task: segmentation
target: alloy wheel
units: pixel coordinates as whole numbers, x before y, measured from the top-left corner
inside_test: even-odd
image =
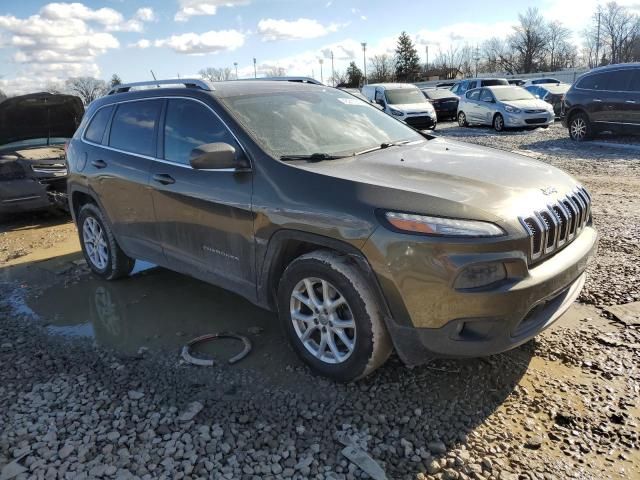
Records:
[[[97,220],[92,217],[87,217],[84,222],[83,227],[83,241],[87,255],[93,266],[100,270],[107,268],[109,255],[108,250],[105,232]]]
[[[320,361],[330,364],[337,364],[345,361],[354,353],[356,338],[356,323],[351,309],[346,299],[336,287],[326,280],[318,278],[304,278],[293,289],[290,300],[290,310],[291,320],[298,338],[308,352]]]
[[[587,126],[585,121],[580,117],[576,117],[571,123],[570,132],[572,137],[576,140],[582,140],[586,137],[587,131]]]
[[[504,128],[504,120],[502,116],[501,115],[497,115],[494,120],[494,127],[496,131],[502,131]]]
[[[466,120],[466,116],[463,112],[459,112],[461,113],[458,116],[458,123],[460,127],[465,127],[467,123]]]

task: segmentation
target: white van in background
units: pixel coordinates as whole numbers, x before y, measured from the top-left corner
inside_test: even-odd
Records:
[[[379,105],[385,113],[389,114],[403,121],[413,128],[420,130],[436,128],[437,120],[436,113],[432,105],[427,100],[419,88],[412,84],[394,83],[381,83],[379,84],[371,84],[363,86],[361,92],[370,101]]]

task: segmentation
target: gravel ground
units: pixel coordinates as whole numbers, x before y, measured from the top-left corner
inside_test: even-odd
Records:
[[[178,336],[172,346],[157,346],[132,353],[102,345],[91,337],[75,338],[50,334],[49,324],[58,320],[32,310],[43,294],[61,298],[93,280],[77,262],[72,268],[48,268],[48,262],[0,267],[0,363],[0,473],[4,465],[25,470],[15,478],[225,478],[229,479],[296,478],[369,478],[340,453],[345,442],[356,445],[378,462],[390,479],[483,479],[640,478],[640,370],[638,364],[640,337],[639,329],[610,319],[600,307],[638,300],[640,163],[631,151],[571,144],[562,128],[493,135],[488,129],[465,129],[441,125],[438,134],[524,153],[566,169],[581,179],[594,197],[594,218],[602,236],[598,257],[590,268],[588,284],[580,300],[560,322],[529,343],[513,351],[481,360],[443,361],[408,370],[394,357],[374,375],[356,384],[338,385],[311,375],[278,341],[260,350],[270,332],[251,336],[257,348],[246,361],[234,366],[219,364],[210,369],[181,365],[177,358]],[[68,228],[65,224],[40,226],[44,243],[34,240],[24,249],[35,258],[47,246],[48,232]],[[140,316],[155,316],[154,301],[144,295],[124,303]],[[0,227],[0,246],[13,245],[24,228]],[[236,301],[239,326],[256,324],[256,313]],[[203,289],[199,299],[203,311],[218,312],[217,295]],[[163,280],[160,295],[170,296],[183,277]],[[142,273],[123,288],[153,278]],[[75,238],[60,238],[61,250]],[[185,328],[178,312],[174,328]],[[83,301],[78,294],[76,309],[82,312]],[[54,257],[56,246],[46,249]]]

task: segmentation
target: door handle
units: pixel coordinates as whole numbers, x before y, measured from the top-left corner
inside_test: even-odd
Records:
[[[626,100],[625,103],[634,104],[636,104],[636,101],[632,100]]]
[[[593,99],[593,102],[599,102],[599,103],[603,101],[600,99]]]
[[[154,174],[152,178],[154,182],[155,181],[163,185],[175,184],[175,179],[169,175],[167,174]]]
[[[103,160],[99,159],[98,160],[94,160],[90,163],[96,168],[101,169],[107,167],[107,163]]]

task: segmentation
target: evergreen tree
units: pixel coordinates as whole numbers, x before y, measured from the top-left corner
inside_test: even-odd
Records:
[[[407,33],[403,31],[399,36],[396,48],[396,76],[398,81],[405,82],[414,80],[420,72],[420,61],[418,53],[413,42]]]
[[[346,73],[347,77],[348,87],[357,88],[362,84],[363,80],[363,74],[353,60],[347,69]]]
[[[118,75],[114,73],[111,78],[111,79],[109,83],[111,87],[114,87],[122,84],[122,80],[121,79]]]

